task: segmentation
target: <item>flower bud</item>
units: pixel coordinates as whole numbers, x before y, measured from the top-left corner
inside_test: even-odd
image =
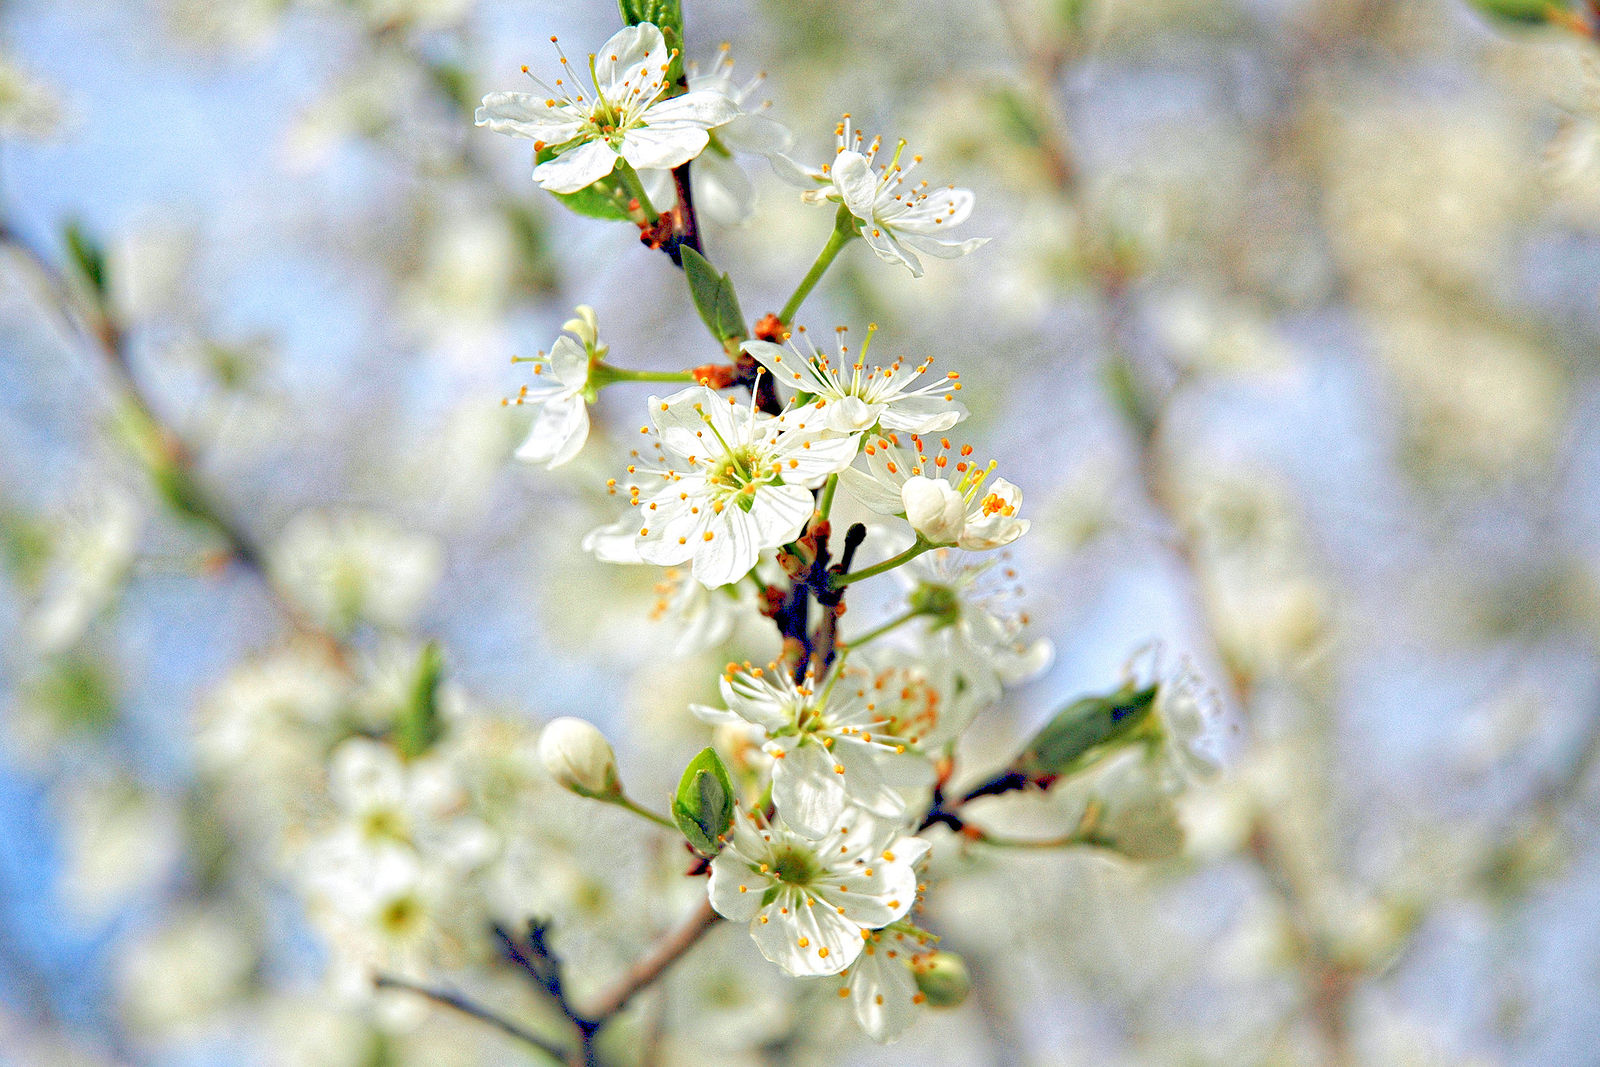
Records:
[[[613,748],[602,733],[590,723],[574,717],[561,717],[550,722],[542,732],[539,742],[539,755],[549,774],[564,787],[583,796],[611,796],[620,792]]]
[[[908,479],[901,487],[901,496],[907,519],[915,531],[933,544],[952,544],[961,536],[965,527],[966,511],[964,497],[944,479],[931,479],[918,475]]]
[[[946,951],[937,951],[914,967],[914,977],[920,992],[924,994],[928,1006],[935,1008],[957,1007],[964,1002],[971,988],[971,978],[963,959],[957,954]]]

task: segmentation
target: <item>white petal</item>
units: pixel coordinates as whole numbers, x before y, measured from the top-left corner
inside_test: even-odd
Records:
[[[518,92],[494,92],[486,95],[475,113],[475,124],[496,132],[559,144],[576,136],[582,122],[563,105],[549,105],[547,97]]]
[[[793,134],[781,124],[762,115],[746,113],[736,117],[718,130],[718,137],[726,147],[735,152],[766,155],[781,153],[787,150],[793,142]]]
[[[945,431],[964,419],[968,413],[964,406],[957,402],[946,401],[942,397],[930,396],[910,396],[895,400],[880,416],[880,425],[886,430],[903,430],[914,434],[923,435]]]
[[[866,945],[858,958],[850,978],[851,1001],[857,1020],[865,1032],[879,1043],[887,1043],[899,1038],[915,1019],[917,1005],[913,998],[917,992],[915,978],[908,964],[911,946],[891,933],[875,944]]]
[[[791,747],[783,757],[775,760],[773,782],[773,799],[779,816],[796,832],[812,839],[819,839],[837,831],[849,805],[842,777],[834,771],[835,760],[821,744],[810,741]]]
[[[580,390],[587,384],[590,366],[589,354],[583,346],[571,337],[564,335],[556,339],[548,358],[555,377],[564,386],[571,390]]]
[[[557,193],[571,193],[579,191],[611,173],[616,164],[617,154],[605,141],[590,141],[567,150],[553,159],[534,167],[533,178],[546,190]]]
[[[855,499],[870,510],[883,515],[899,515],[903,509],[899,487],[885,485],[866,473],[853,467],[840,471],[840,485]]]
[[[791,892],[784,894],[761,910],[751,928],[753,937],[764,956],[790,974],[799,977],[832,975],[844,970],[860,955],[864,944],[859,928],[828,906],[799,903],[802,894]]]
[[[609,39],[595,55],[595,72],[596,88],[608,101],[619,102],[628,96],[636,94],[648,82],[660,80],[665,74],[660,68],[669,62],[669,53],[660,30],[654,24],[642,23],[624,28]],[[629,82],[625,90],[622,82]]]
[[[691,544],[695,545],[692,569],[693,577],[708,588],[716,588],[743,579],[756,564],[760,550],[756,525],[749,515],[736,506],[729,506],[718,519],[711,519],[704,532],[712,535],[708,541],[703,535]]]
[[[542,405],[527,438],[516,451],[516,458],[527,462],[546,463],[550,470],[568,462],[580,452],[586,440],[590,426],[586,403],[581,396],[571,395],[552,399]]]
[[[787,183],[808,191],[817,189],[819,184],[831,187],[831,183],[817,169],[807,167],[780,153],[774,153],[768,157],[770,165],[779,178]]]
[[[878,178],[863,155],[857,152],[847,150],[836,155],[831,170],[833,184],[841,196],[845,205],[855,217],[863,221],[870,230],[874,220],[874,206],[879,183]]]
[[[755,188],[749,177],[735,161],[712,152],[702,152],[697,158],[692,171],[693,193],[697,211],[704,217],[709,218],[721,225],[734,226],[748,221],[755,208]]]
[[[738,106],[725,95],[714,90],[695,90],[657,103],[648,110],[644,120],[652,127],[695,127],[703,129],[720,127],[741,115]]]
[[[691,127],[672,127],[660,128],[649,126],[630,129],[622,137],[621,156],[636,169],[661,168],[673,168],[693,159],[706,147],[709,137],[703,128]]]
[[[754,523],[758,539],[758,548],[773,548],[793,542],[800,534],[813,513],[815,503],[811,492],[801,486],[784,484],[780,486],[769,486],[759,490],[749,515]]]
[[[869,222],[863,227],[862,235],[867,244],[879,258],[892,263],[900,263],[909,269],[914,277],[922,277],[923,269],[919,260],[906,249],[888,230],[879,228]]]
[[[920,234],[896,230],[900,243],[911,249],[942,259],[954,259],[967,254],[987,243],[990,239],[985,237],[973,238],[960,242],[944,240]]]
[[[708,890],[710,902],[717,913],[732,921],[750,921],[760,909],[763,892],[772,884],[770,880],[750,870],[747,860],[730,849],[725,850],[712,860]]]

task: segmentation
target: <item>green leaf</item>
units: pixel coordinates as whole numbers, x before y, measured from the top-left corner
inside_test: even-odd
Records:
[[[570,194],[552,193],[555,198],[577,214],[607,221],[629,221],[626,205],[629,198],[612,178],[606,177],[589,186]],[[558,155],[555,148],[548,146],[538,151],[535,158],[535,165],[546,162]]]
[[[71,260],[81,276],[97,297],[103,298],[107,295],[108,279],[103,248],[82,228],[78,220],[68,221],[64,229],[64,237]]]
[[[726,767],[713,749],[708,747],[691,760],[684,772],[672,804],[672,815],[679,828],[691,845],[704,856],[715,856],[723,846],[722,837],[732,825],[734,814],[734,789]]]
[[[1014,769],[1034,779],[1047,779],[1071,775],[1092,764],[1146,721],[1153,709],[1158,688],[1155,684],[1141,689],[1129,685],[1109,695],[1083,697],[1061,709],[1031,741],[1015,762]]]
[[[696,309],[712,334],[720,341],[747,336],[744,319],[731,279],[727,273],[719,274],[705,257],[691,248],[685,246],[680,249],[684,272]]]
[[[418,758],[444,737],[444,728],[438,712],[438,693],[444,667],[442,652],[436,642],[430,642],[423,649],[418,662],[417,671],[409,697],[397,720],[394,733],[394,743],[401,756],[408,760]]]
[[[1549,23],[1551,14],[1565,13],[1570,10],[1570,4],[1562,3],[1557,0],[1467,0],[1473,7],[1492,18],[1505,22],[1524,25],[1539,25]]]

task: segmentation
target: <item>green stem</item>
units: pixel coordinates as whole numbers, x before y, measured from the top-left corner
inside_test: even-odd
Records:
[[[659,216],[648,196],[635,170],[624,160],[619,158],[614,172],[626,196],[637,200],[645,217],[644,221],[654,222]]]
[[[692,373],[685,371],[651,371],[620,368],[602,362],[594,365],[590,372],[590,382],[600,388],[618,382],[679,382],[692,383],[696,380]]]
[[[839,474],[835,473],[828,478],[822,490],[817,509],[818,521],[823,522],[829,521],[839,478]]]
[[[792,323],[801,306],[846,244],[857,235],[854,217],[842,203],[836,217],[835,227],[826,244],[809,270],[780,312],[779,317],[784,324]]]
[[[855,650],[926,613],[918,608],[913,608],[856,638],[841,643],[851,650]]]
[[[880,563],[846,574],[833,576],[830,586],[835,589],[859,580],[887,572],[915,558],[937,546],[918,535],[916,542],[907,550]]]
[[[643,807],[624,794],[619,792],[610,802],[675,833],[679,832],[677,826],[670,820]]]

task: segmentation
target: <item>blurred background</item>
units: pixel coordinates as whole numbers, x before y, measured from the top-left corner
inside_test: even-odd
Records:
[[[740,930],[716,930],[619,1030],[618,1055],[658,1063],[1600,1064],[1600,786],[1600,50],[1577,8],[1503,2],[1501,19],[1461,0],[686,1],[687,55],[707,63],[722,41],[808,161],[826,159],[840,113],[924,155],[928,177],[974,188],[982,250],[918,278],[849,248],[801,316],[811,328],[882,326],[873,350],[960,370],[972,419],[961,429],[1024,490],[1033,528],[1012,553],[1034,629],[1056,644],[1055,666],[980,720],[963,752],[991,767],[1067,698],[1108,687],[1141,649],[1189,661],[1215,691],[1216,782],[1183,798],[1184,851],[1140,865],[1099,855],[940,853],[926,921],[972,964],[977,991],[885,1050],[866,1043],[831,994],[766,967]],[[408,962],[536,1021],[549,1010],[493,960],[482,921],[550,914],[581,993],[604,984],[689,907],[680,853],[550,787],[529,752],[542,720],[579,714],[611,736],[632,795],[662,798],[707,733],[684,709],[710,693],[729,649],[682,657],[652,614],[657,574],[593,562],[578,539],[615,515],[606,492],[650,388],[608,390],[586,452],[554,474],[510,460],[528,419],[499,403],[529,379],[510,357],[549,348],[575,304],[592,304],[615,363],[667,371],[716,359],[669,263],[624,225],[572,216],[530,183],[528,145],[472,128],[476,99],[556,66],[552,34],[574,55],[597,48],[621,23],[612,4],[496,0],[4,0],[0,34],[0,1062],[22,1064],[476,1064],[524,1062],[525,1050],[460,1018],[377,1001],[350,965],[374,951],[298,859],[331,823],[329,752],[340,738],[395,729],[442,651],[447,756],[475,824],[435,827],[453,849],[487,826],[499,850]],[[707,250],[753,317],[778,308],[827,238],[832,218],[749,160],[759,208],[745,227],[707,226]],[[1060,804],[1036,796],[1009,801],[1017,826],[1049,827]],[[772,654],[753,624],[732,636],[733,654]]]

